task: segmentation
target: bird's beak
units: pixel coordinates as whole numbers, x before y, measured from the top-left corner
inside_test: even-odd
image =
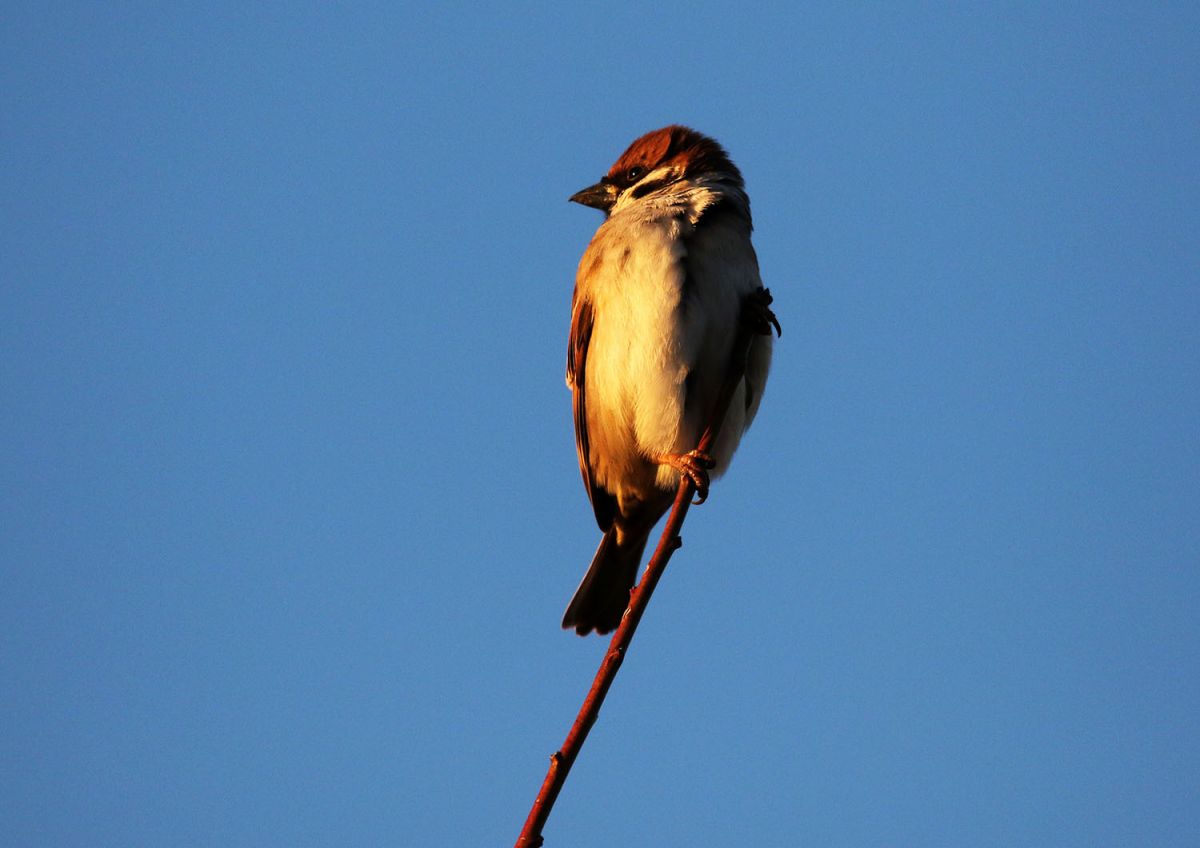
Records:
[[[602,210],[607,213],[611,210],[616,201],[618,192],[616,186],[609,182],[606,178],[594,185],[577,192],[570,197],[569,201],[579,203],[583,205]]]

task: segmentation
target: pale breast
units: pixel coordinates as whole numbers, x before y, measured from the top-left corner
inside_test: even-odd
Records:
[[[683,386],[688,371],[682,357],[676,317],[684,285],[683,248],[678,221],[654,222],[629,220],[622,215],[609,220],[596,235],[581,264],[581,281],[594,308],[595,316],[587,362],[587,413],[593,468],[598,483],[615,492],[625,485],[644,485],[647,474],[646,447],[674,442],[682,414]],[[637,425],[652,420],[652,433]]]
[[[670,466],[652,464],[647,458],[670,453],[684,453],[696,447],[726,372],[744,297],[761,285],[747,221],[732,214],[705,215],[697,227],[679,209],[668,215],[624,214],[613,216],[600,228],[580,263],[579,286],[595,309],[585,377],[591,465],[595,481],[613,493],[677,486],[678,475]],[[757,396],[747,409],[745,389],[739,389],[714,454],[718,474],[726,467],[757,406]],[[756,380],[765,382],[765,366],[754,375]],[[765,352],[769,363],[769,340]]]

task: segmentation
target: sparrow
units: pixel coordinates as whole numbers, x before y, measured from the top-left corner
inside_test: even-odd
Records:
[[[672,125],[645,134],[633,142],[599,182],[572,195],[569,200],[601,210],[606,216],[580,260],[573,294],[565,380],[572,393],[577,454],[582,478],[603,538],[564,615],[561,626],[582,635],[608,633],[620,625],[650,532],[673,501],[683,473],[694,482],[700,502],[707,496],[709,476],[724,473],[762,398],[772,353],[771,325],[778,330],[751,241],[752,218],[742,175],[718,142],[686,126]],[[758,305],[758,332],[753,338],[744,375],[734,394],[710,455],[695,450],[729,370],[733,345],[748,302]]]

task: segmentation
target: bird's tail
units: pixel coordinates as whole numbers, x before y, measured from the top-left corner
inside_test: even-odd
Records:
[[[617,628],[629,603],[629,594],[635,583],[639,564],[647,542],[648,534],[638,534],[631,539],[627,534],[624,544],[618,544],[617,529],[614,524],[605,534],[584,577],[567,608],[561,625],[565,629],[574,628],[578,635],[586,635],[593,630],[599,634],[605,634]]]

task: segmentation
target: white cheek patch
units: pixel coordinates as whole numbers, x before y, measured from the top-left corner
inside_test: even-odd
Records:
[[[615,214],[639,203],[644,203],[647,197],[676,183],[681,175],[681,171],[678,165],[669,165],[660,167],[648,173],[635,184],[621,192],[610,214]]]

